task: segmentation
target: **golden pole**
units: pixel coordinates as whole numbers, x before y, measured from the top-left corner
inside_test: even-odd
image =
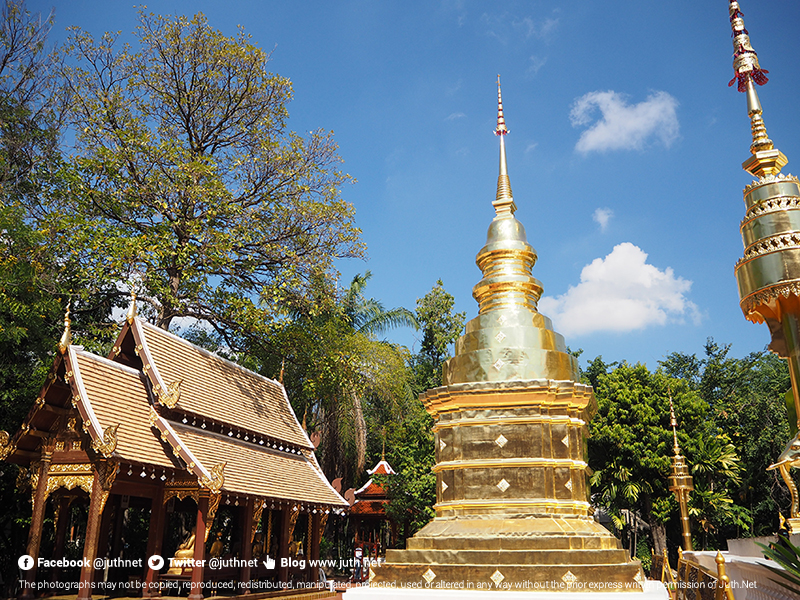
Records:
[[[677,423],[672,400],[670,395],[671,426],[673,430],[674,452],[672,459],[671,475],[669,479],[669,490],[674,492],[679,503],[681,518],[682,537],[683,541],[682,546],[684,551],[692,551],[691,525],[689,518],[688,506],[689,492],[693,490],[693,478],[689,473],[685,458],[681,455],[676,432]]]

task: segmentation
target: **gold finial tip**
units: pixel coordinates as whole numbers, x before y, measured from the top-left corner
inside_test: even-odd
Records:
[[[67,304],[64,317],[64,330],[58,344],[58,348],[61,353],[64,354],[72,343],[70,311],[71,309],[71,298]]]
[[[126,321],[131,325],[137,315],[137,307],[136,302],[137,296],[134,290],[131,290],[131,297],[129,306],[128,311],[126,317]]]
[[[495,135],[505,135],[509,132],[506,126],[504,118],[502,101],[500,81],[500,75],[498,74],[497,84],[498,86],[498,107],[497,126],[495,130]]]

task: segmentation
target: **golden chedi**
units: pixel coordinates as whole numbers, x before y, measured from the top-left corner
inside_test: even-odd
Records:
[[[764,85],[768,80],[752,47],[738,2],[730,0],[729,9],[733,38],[735,76],[730,85],[738,82],[738,91],[746,93],[748,114],[751,122],[752,142],[750,148],[751,155],[741,166],[756,179],[743,190],[746,213],[740,227],[745,254],[737,263],[735,269],[740,298],[740,306],[746,318],[752,322],[767,324],[771,335],[770,350],[788,361],[795,407],[800,425],[800,182],[796,176],[782,174],[781,170],[788,162],[787,157],[776,148],[768,136],[762,115],[762,109],[755,85]],[[788,527],[792,533],[800,533],[800,498],[788,470],[800,466],[800,433],[786,447],[771,469],[778,468],[792,495],[792,503]]]
[[[387,550],[386,563],[371,572],[372,586],[546,591],[640,591],[643,578],[639,562],[632,562],[615,537],[591,517],[586,456],[587,423],[596,410],[592,387],[578,383],[578,361],[568,353],[563,337],[553,330],[551,321],[536,310],[543,287],[530,273],[538,255],[527,241],[524,226],[514,217],[515,207],[507,171],[504,137],[507,133],[498,83],[498,122],[496,133],[500,139],[500,171],[494,205],[496,215],[488,230],[487,242],[476,257],[483,276],[472,292],[481,307],[456,345],[456,355],[444,365],[442,387],[431,389],[420,397],[435,421],[437,493],[436,518],[409,540],[405,550]]]

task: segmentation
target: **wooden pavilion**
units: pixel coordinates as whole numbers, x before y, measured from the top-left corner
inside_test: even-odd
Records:
[[[386,491],[382,485],[374,480],[374,475],[392,475],[396,473],[384,457],[371,469],[366,471],[372,477],[359,489],[354,491],[353,497],[354,501],[350,508],[350,517],[354,525],[355,546],[362,548],[364,557],[371,559],[376,559],[384,554],[387,547],[391,547],[396,539],[397,535],[396,523],[387,516],[385,507],[390,500]]]
[[[88,516],[83,537],[83,562],[79,576],[79,599],[91,598],[94,582],[109,580],[109,569],[95,569],[95,558],[109,558],[111,567],[135,565],[121,575],[138,582],[143,596],[157,596],[170,581],[190,585],[190,600],[203,598],[204,581],[229,580],[235,584],[234,593],[275,590],[291,581],[313,581],[315,574],[308,561],[292,560],[290,551],[304,548],[303,558],[318,558],[320,541],[329,513],[340,513],[349,504],[329,485],[314,456],[314,446],[298,422],[282,384],[252,372],[137,318],[134,298],[111,353],[105,359],[71,343],[69,313],[56,358],[41,391],[20,428],[13,436],[0,431],[0,459],[20,465],[31,486],[32,516],[27,552],[35,561],[20,595],[32,598],[48,498],[53,504],[55,531],[53,559],[63,558],[68,518],[63,518],[73,501],[88,502]],[[136,505],[150,509],[146,556],[125,557],[119,541],[126,508]],[[168,515],[178,510],[189,511],[194,530],[173,556],[184,561],[166,559],[163,569],[150,569],[146,557],[164,554]],[[226,539],[221,532],[210,553],[224,560],[211,570],[207,546],[216,514],[226,513]],[[49,573],[53,582],[71,574],[57,568]],[[272,569],[267,557],[276,561]]]

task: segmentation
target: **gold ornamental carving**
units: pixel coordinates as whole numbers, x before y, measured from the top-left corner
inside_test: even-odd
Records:
[[[183,481],[169,482],[166,483],[165,487],[163,503],[166,504],[170,499],[175,498],[182,500],[186,498],[190,498],[194,499],[196,503],[199,503],[199,495],[200,489],[195,482],[188,480]]]
[[[759,306],[768,305],[774,301],[791,297],[791,296],[800,297],[800,279],[777,284],[761,290],[741,300],[740,307],[749,320],[754,320],[761,323],[763,319],[758,313]]]
[[[70,491],[78,487],[91,495],[94,481],[94,472],[91,463],[77,463],[75,464],[51,464],[49,468],[45,493],[45,501],[53,491],[63,487]],[[34,491],[37,486],[33,486]]]
[[[16,448],[16,444],[11,435],[7,431],[0,430],[0,460],[4,460],[14,452]]]
[[[321,540],[323,536],[329,515],[328,513],[323,512],[320,517],[319,528],[319,540]]]
[[[21,492],[25,490],[31,483],[31,479],[30,472],[27,468],[20,466],[18,469],[17,477],[15,483],[15,491]]]
[[[217,510],[219,506],[221,498],[221,493],[211,493],[209,500],[209,504],[205,527],[204,541],[207,541],[211,529],[213,525]]]
[[[102,514],[118,471],[118,463],[114,461],[101,461],[103,462],[96,463],[97,475],[99,483],[101,487],[100,504],[99,513]]]
[[[262,514],[264,507],[264,502],[260,499],[256,499],[255,501],[252,520],[251,533],[251,538],[250,543],[253,544],[260,523]]]
[[[790,518],[789,523],[793,525],[792,520],[800,519],[800,496],[790,473],[790,469],[800,467],[800,432],[787,444],[787,445],[776,462],[768,467],[767,470],[773,470],[778,469],[790,492],[791,498]],[[792,533],[798,533],[797,527],[790,527]]]
[[[288,538],[291,542],[293,540],[293,536],[297,520],[300,514],[299,505],[294,505],[290,510],[289,529],[288,534]]]
[[[271,548],[271,544],[273,525],[273,521],[272,517],[274,512],[270,509],[268,516],[267,521],[268,519],[265,547],[265,554],[269,555]]]
[[[753,258],[766,254],[777,251],[800,246],[800,232],[794,232],[775,236],[760,240],[748,248],[745,253],[744,257],[737,261],[737,265]]]
[[[159,389],[157,396],[159,403],[171,409],[175,407],[180,400],[182,379],[178,379],[167,386],[167,390]]]
[[[218,494],[224,485],[224,469],[227,463],[222,463],[215,465],[211,470],[211,477],[205,476],[205,475],[198,479],[200,486],[211,491],[212,494]]]
[[[113,454],[117,445],[117,431],[120,425],[118,424],[114,426],[110,426],[104,430],[102,439],[96,439],[92,441],[92,448],[106,458],[110,458]]]

